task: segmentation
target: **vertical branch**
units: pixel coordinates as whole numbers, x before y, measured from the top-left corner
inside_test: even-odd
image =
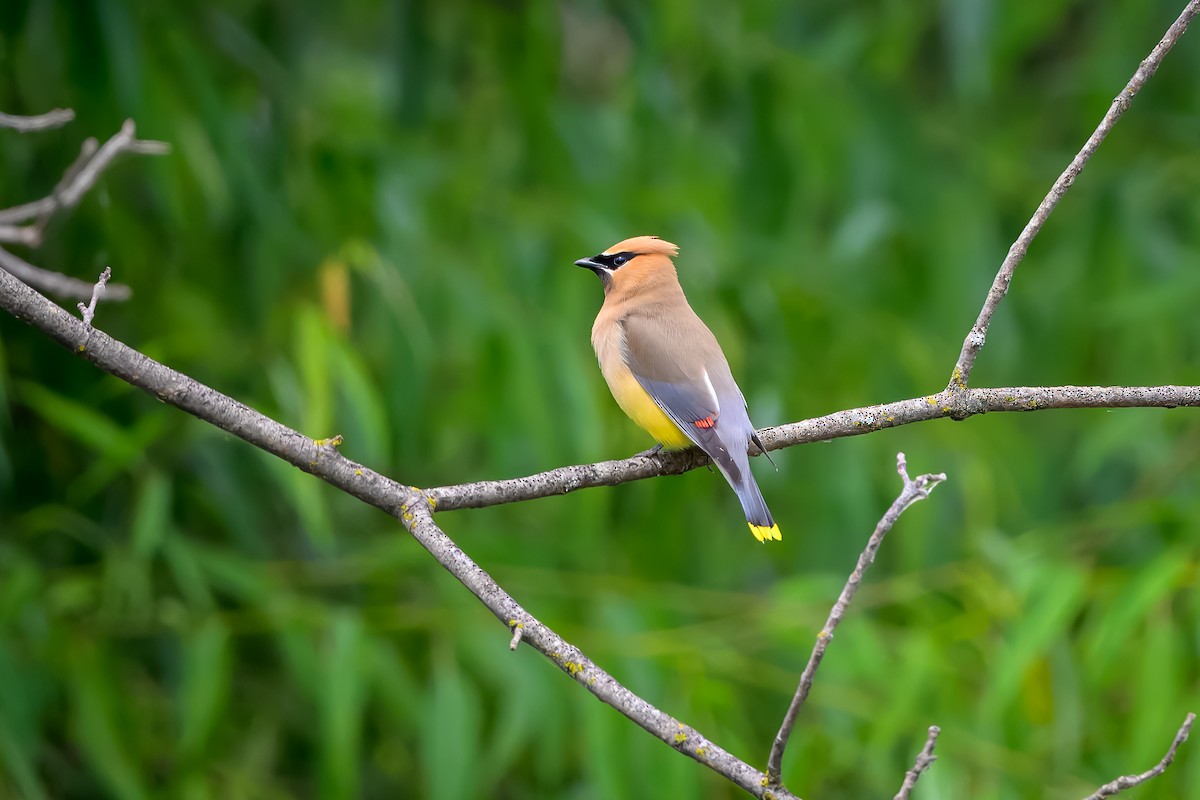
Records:
[[[819,633],[810,658],[802,673],[798,687],[769,753],[767,773],[770,785],[780,786],[783,754],[801,708],[810,692],[815,675],[835,630],[843,618],[861,582],[866,569],[873,563],[875,556],[885,537],[905,510],[914,503],[927,497],[935,486],[946,479],[946,474],[926,474],[913,479],[909,479],[904,453],[897,453],[897,471],[903,482],[903,488],[877,525],[833,607],[823,629]]]

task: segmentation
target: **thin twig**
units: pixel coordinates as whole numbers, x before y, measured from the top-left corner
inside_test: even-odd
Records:
[[[795,445],[871,433],[887,428],[942,418],[962,419],[991,412],[1020,412],[1088,408],[1152,408],[1200,407],[1200,386],[1116,387],[1060,387],[974,388],[836,412],[828,415],[760,430],[758,434],[766,449],[772,451]],[[653,477],[678,474],[709,464],[709,459],[695,447],[685,450],[644,453],[625,459],[562,467],[519,478],[482,481],[432,488],[425,491],[436,501],[436,510],[443,511],[484,507],[564,494],[585,488],[611,486]]]
[[[1138,775],[1120,777],[1101,787],[1094,793],[1084,800],[1101,800],[1115,795],[1126,789],[1136,786],[1164,773],[1174,760],[1178,748],[1188,737],[1192,726],[1196,718],[1195,713],[1189,713],[1175,736],[1162,760],[1151,769]]]
[[[141,155],[167,155],[171,153],[172,149],[171,144],[167,142],[155,140],[139,140],[131,141],[124,149],[123,151]]]
[[[133,151],[144,154],[162,155],[170,152],[170,145],[164,142],[139,140],[135,139],[136,127],[133,119],[127,119],[118,133],[113,136],[100,147],[92,158],[78,171],[71,182],[58,194],[60,205],[64,207],[74,206],[79,200],[94,184],[104,169],[122,152]]]
[[[100,297],[104,293],[105,287],[112,274],[111,268],[106,265],[99,277],[98,281],[93,286],[90,302],[86,307],[82,302],[76,304],[82,316],[83,324],[90,328],[95,315],[96,305]]]
[[[88,137],[82,144],[78,155],[61,177],[50,195],[18,206],[0,210],[0,223],[14,223],[52,214],[58,207],[58,197],[86,164],[95,154],[100,144],[94,137]]]
[[[76,113],[71,109],[56,109],[36,116],[23,116],[0,113],[0,127],[13,129],[22,133],[50,129],[63,126],[74,119]]]
[[[89,300],[93,292],[94,284],[30,264],[12,253],[0,247],[0,269],[6,270],[28,285],[43,292],[68,300]],[[105,302],[126,301],[133,295],[129,286],[116,283],[109,283],[100,299]]]
[[[63,194],[71,185],[79,174],[96,154],[99,148],[99,142],[93,137],[88,137],[81,146],[80,153],[64,173],[56,185],[51,195],[45,199],[47,202],[45,208],[39,213],[35,222],[30,228],[35,232],[39,243],[47,225],[56,212],[61,206],[61,198]]]
[[[928,730],[928,737],[922,750],[918,755],[913,767],[907,771],[905,778],[899,791],[892,800],[908,800],[912,790],[923,773],[936,761],[936,757],[933,753],[940,731],[939,726],[931,726]]]
[[[799,713],[811,689],[815,675],[835,630],[843,618],[863,578],[865,572],[873,562],[876,554],[885,537],[905,510],[914,503],[926,498],[936,485],[947,479],[945,473],[925,474],[913,479],[909,479],[904,453],[898,453],[896,469],[903,482],[902,490],[878,523],[832,609],[824,626],[817,636],[811,656],[803,671],[796,692],[770,750],[767,769],[768,781],[773,786],[780,786],[783,754]]]
[[[510,651],[516,651],[523,637],[524,628],[522,624],[517,623],[512,626],[513,630],[513,634],[509,646]]]
[[[1052,212],[1116,123],[1130,106],[1132,99],[1156,71],[1164,59],[1200,10],[1200,0],[1191,0],[1157,45],[1139,66],[1125,87],[1114,99],[1100,123],[1067,168],[1063,171],[1007,253],[988,293],[978,318],[965,339],[948,385],[948,390],[966,389],[975,360],[985,342],[992,317],[1009,289],[1015,270],[1024,257],[1030,245]]]

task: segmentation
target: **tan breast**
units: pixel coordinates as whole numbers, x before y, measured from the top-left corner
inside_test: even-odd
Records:
[[[626,364],[624,352],[625,345],[623,329],[616,316],[602,309],[593,327],[592,342],[604,377],[614,398],[627,416],[664,446],[670,449],[686,447],[692,443],[679,427],[667,416],[642,387]]]

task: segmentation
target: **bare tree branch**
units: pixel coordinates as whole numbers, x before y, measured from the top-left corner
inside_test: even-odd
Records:
[[[759,430],[759,436],[768,452],[796,445],[870,433],[907,424],[943,418],[962,419],[990,412],[1023,412],[1073,408],[1151,408],[1200,407],[1200,386],[1118,387],[1044,387],[974,388],[836,412],[825,416]],[[427,489],[426,493],[435,501],[437,511],[477,508],[564,494],[584,488],[615,485],[657,476],[678,474],[709,464],[708,458],[695,447],[684,450],[644,453],[625,459],[563,467],[519,478],[475,482]]]
[[[520,635],[520,639],[535,648],[596,697],[666,744],[716,772],[756,797],[768,797],[780,800],[799,800],[783,787],[768,787],[767,776],[706,738],[695,729],[666,714],[626,688],[582,653],[525,611],[484,572],[456,547],[434,522],[427,498],[421,496],[420,501],[402,511],[401,518],[417,540],[503,622]]]
[[[170,152],[170,145],[165,142],[136,140],[136,123],[131,119],[127,119],[119,132],[112,137],[96,151],[95,155],[79,169],[70,183],[58,193],[60,207],[72,207],[92,187],[100,175],[119,153],[133,151],[142,154],[163,155]]]
[[[49,196],[17,206],[0,210],[0,223],[9,223],[20,222],[36,217],[52,214],[58,207],[58,197],[86,164],[95,154],[100,144],[94,137],[87,137],[81,146],[80,153],[64,173]]]
[[[75,116],[74,111],[70,109],[55,109],[49,112],[34,116],[22,116],[0,113],[0,127],[13,129],[22,133],[50,129],[60,127],[72,121]]]
[[[914,503],[926,498],[936,485],[947,479],[945,473],[925,474],[910,480],[904,454],[898,453],[896,468],[903,482],[902,490],[877,524],[831,611],[823,628],[819,633],[809,660],[802,673],[799,684],[770,750],[767,771],[768,781],[773,787],[780,784],[783,755],[800,710],[810,692],[816,672],[835,630],[845,615],[867,569],[874,561],[875,556],[884,539],[904,511]]]
[[[976,357],[984,345],[992,317],[1008,291],[1016,269],[1047,219],[1116,123],[1130,106],[1134,96],[1155,73],[1163,60],[1186,30],[1190,22],[1200,11],[1200,0],[1191,0],[1160,41],[1140,64],[1126,86],[1114,99],[1100,123],[1072,161],[1056,181],[1006,255],[990,289],[977,319],[965,339],[947,388],[952,391],[967,388]]]
[[[102,173],[120,153],[164,154],[170,151],[168,143],[135,139],[136,127],[133,120],[126,120],[121,129],[100,147],[85,142],[80,155],[66,172],[56,188],[48,197],[0,211],[0,242],[20,244],[32,247],[40,245],[46,224],[52,215],[59,210],[75,206],[86,192],[92,188]],[[38,221],[26,226],[11,224],[35,217]]]
[[[1188,737],[1196,717],[1195,713],[1189,713],[1175,736],[1162,760],[1151,769],[1138,775],[1120,777],[1101,787],[1094,793],[1083,800],[1101,800],[1115,795],[1126,789],[1136,786],[1164,773],[1174,760],[1178,748]]]
[[[121,152],[160,154],[169,152],[169,145],[162,142],[136,140],[133,120],[127,120],[120,130],[101,147],[94,138],[88,138],[82,144],[80,154],[64,173],[51,194],[39,200],[0,210],[0,241],[35,247],[41,244],[46,226],[57,211],[74,206],[85,193],[93,187],[101,174]],[[0,247],[0,268],[7,270],[32,287],[66,299],[91,301],[92,315],[97,297],[91,283],[33,265]],[[107,301],[126,301],[132,293],[128,286],[113,283],[100,292]],[[58,110],[37,118],[22,118],[0,115],[0,125],[5,119],[57,121],[60,125],[74,116],[71,110]],[[11,125],[19,130],[31,131],[53,126],[48,123],[33,125]],[[28,225],[15,224],[30,219],[36,220]]]
[[[432,500],[418,489],[397,482],[341,455],[331,440],[314,441],[251,408],[155,361],[79,320],[0,269],[0,306],[99,368],[278,457],[399,519],[421,545],[515,634],[544,655],[594,695],[673,748],[717,772],[758,798],[768,793],[766,775],[716,745],[693,728],[668,715],[627,689],[583,654],[529,614],[435,525],[431,512]],[[769,791],[775,800],[796,800],[790,792],[778,787]]]
[[[931,726],[928,730],[928,737],[922,750],[918,755],[912,769],[907,772],[905,778],[899,791],[892,800],[908,800],[912,790],[923,773],[932,765],[936,758],[933,753],[940,731],[939,726]]]
[[[7,250],[0,248],[0,269],[6,270],[28,285],[40,291],[68,300],[88,300],[91,296],[94,284],[30,264]],[[133,295],[129,285],[111,283],[106,286],[102,301],[126,301]]]

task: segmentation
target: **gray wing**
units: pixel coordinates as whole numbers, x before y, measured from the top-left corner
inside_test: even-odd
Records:
[[[733,483],[740,483],[743,468],[747,465],[746,444],[752,432],[742,395],[733,380],[726,361],[712,333],[688,307],[687,314],[661,315],[632,315],[623,320],[626,363],[641,386],[685,435],[705,452]]]

